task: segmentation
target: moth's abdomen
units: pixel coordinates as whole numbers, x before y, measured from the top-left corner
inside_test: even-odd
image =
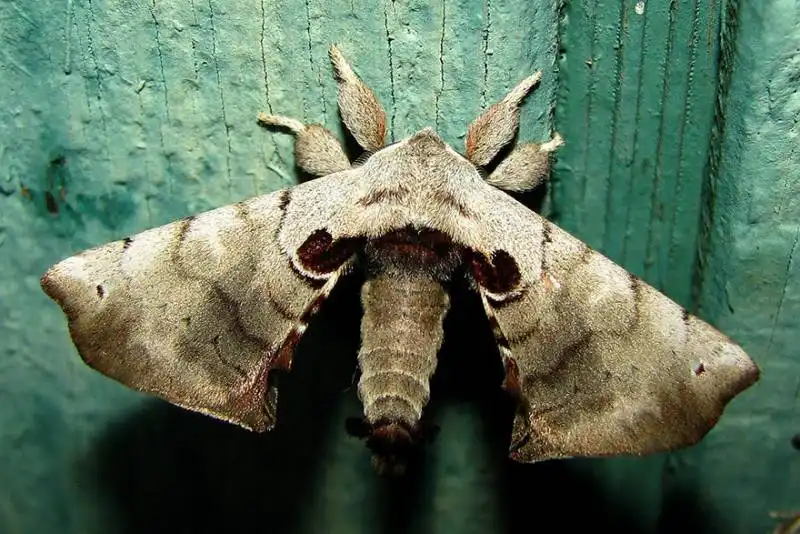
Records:
[[[449,306],[449,297],[442,285],[431,276],[423,273],[384,271],[364,283],[362,290],[362,301],[364,312],[361,329],[362,343],[358,358],[361,372],[358,389],[364,408],[366,419],[378,435],[380,427],[394,425],[412,433],[416,432],[421,413],[429,398],[429,381],[436,367],[436,356],[443,339],[443,319]]]

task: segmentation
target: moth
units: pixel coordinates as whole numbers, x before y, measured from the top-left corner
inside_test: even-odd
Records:
[[[696,443],[714,426],[728,401],[758,380],[759,370],[742,349],[717,330],[504,192],[527,191],[541,184],[549,173],[550,155],[563,142],[557,134],[546,143],[521,143],[496,162],[517,135],[521,101],[540,80],[540,71],[525,79],[470,124],[463,155],[444,143],[430,127],[396,143],[386,145],[386,115],[372,91],[358,77],[335,45],[329,50],[337,82],[341,120],[365,153],[353,164],[331,131],[286,117],[259,114],[260,124],[286,128],[294,135],[297,166],[316,178],[289,188],[200,214],[89,250],[55,264],[40,279],[44,291],[64,309],[74,343],[86,364],[130,387],[159,396],[175,404],[261,432],[276,425],[277,390],[271,372],[291,368],[294,347],[340,278],[358,269],[364,272],[358,394],[363,406],[364,437],[379,473],[401,472],[411,450],[425,439],[420,422],[443,337],[451,281],[464,279],[480,297],[506,370],[502,386],[516,402],[510,457],[524,463],[564,457],[655,453]]]

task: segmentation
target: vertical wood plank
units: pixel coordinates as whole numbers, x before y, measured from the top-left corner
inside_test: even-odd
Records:
[[[708,155],[708,137],[713,115],[717,72],[719,2],[704,0],[685,2],[606,2],[588,0],[566,3],[561,40],[560,83],[556,124],[567,142],[559,156],[555,174],[554,203],[560,224],[684,305],[691,304],[691,278],[697,242],[700,186]]]
[[[708,156],[708,139],[716,96],[719,4],[711,1],[667,2],[606,2],[598,0],[565,3],[561,33],[560,82],[555,126],[566,140],[555,169],[552,210],[560,225],[687,307],[691,304],[692,280],[700,212],[700,191]],[[624,458],[581,464],[600,479],[603,489],[635,509],[636,526],[646,532],[655,530],[662,511],[662,478],[667,454],[644,459]],[[684,496],[692,499],[690,487]]]
[[[719,105],[715,119],[713,151],[705,192],[703,236],[697,282],[699,311],[740,342],[762,368],[762,379],[752,390],[733,402],[715,431],[705,440],[704,446],[679,453],[665,481],[666,494],[684,487],[696,487],[704,498],[700,504],[707,515],[720,518],[719,530],[736,533],[771,531],[778,522],[768,515],[774,511],[797,511],[800,492],[800,454],[790,442],[798,432],[800,400],[800,358],[796,349],[800,303],[800,270],[797,253],[800,231],[800,170],[797,141],[799,102],[796,83],[800,74],[800,11],[796,2],[782,1],[759,3],[729,1],[724,8],[722,71]],[[676,513],[681,503],[669,507],[665,531],[699,531],[688,516]]]

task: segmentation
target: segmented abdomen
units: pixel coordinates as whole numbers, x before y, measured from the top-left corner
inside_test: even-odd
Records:
[[[393,422],[404,423],[414,429],[429,398],[429,381],[436,367],[436,356],[443,339],[443,320],[449,306],[449,296],[440,283],[425,273],[389,272],[384,271],[365,282],[361,294],[364,311],[361,328],[362,343],[358,358],[361,371],[358,392],[363,404],[367,421],[371,424]]]

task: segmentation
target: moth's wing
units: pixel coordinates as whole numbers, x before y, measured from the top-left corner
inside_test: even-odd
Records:
[[[478,288],[506,361],[506,387],[521,400],[512,435],[512,458],[528,462],[560,457],[651,453],[695,444],[714,426],[727,402],[758,379],[759,370],[742,349],[710,325],[687,313],[682,307],[569,234],[497,190],[484,191],[476,209],[485,226],[484,254],[502,259],[504,250],[519,270],[519,280],[515,289],[498,295],[483,287]],[[498,265],[498,276],[514,281],[513,265]]]
[[[271,369],[289,367],[292,351],[308,321],[346,266],[346,258],[324,273],[305,272],[296,252],[314,230],[326,227],[326,221],[348,201],[349,182],[339,174],[191,217],[80,253],[55,265],[42,277],[43,290],[61,306],[68,317],[70,334],[84,361],[102,373],[133,388],[157,395],[175,404],[263,432],[275,424],[276,390],[266,382]]]

